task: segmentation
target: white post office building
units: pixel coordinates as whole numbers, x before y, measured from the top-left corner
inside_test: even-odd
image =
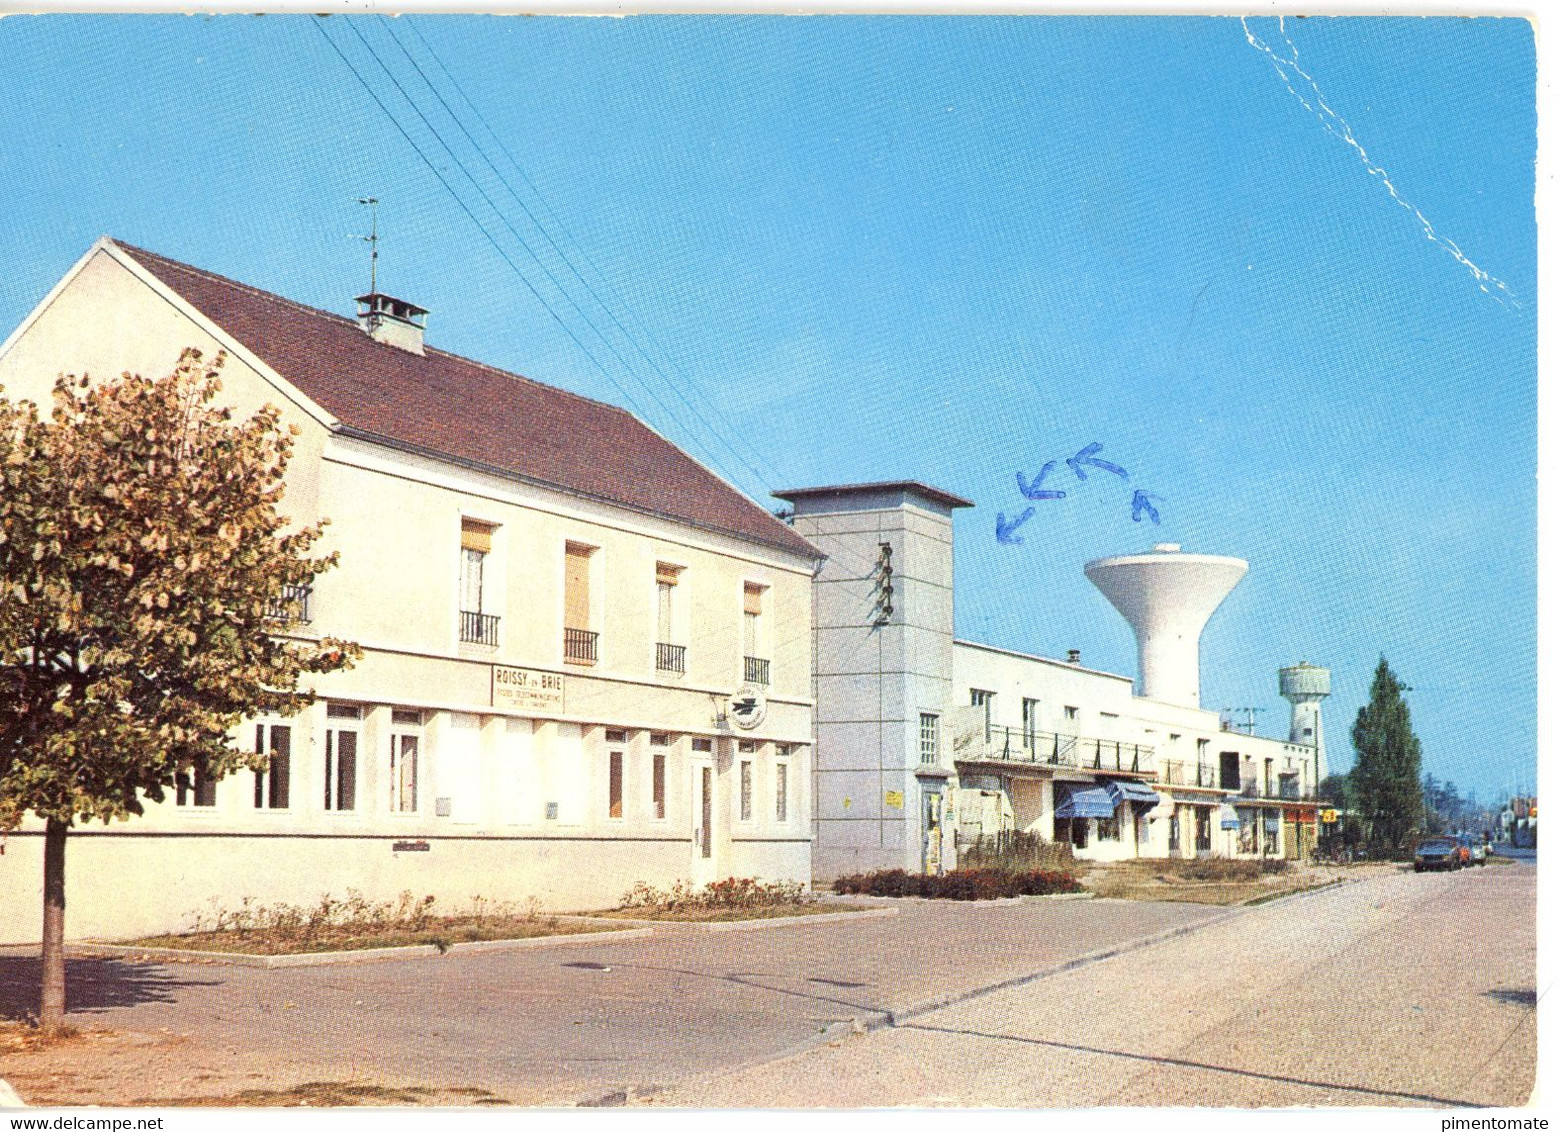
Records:
[[[106,238],[94,245],[0,349],[0,388],[46,406],[57,373],[166,375],[186,347],[227,354],[223,396],[241,414],[274,403],[299,430],[283,508],[299,525],[329,518],[323,549],[340,551],[340,565],[302,595],[303,632],[358,641],[365,654],[355,669],[317,679],[318,704],[296,717],[251,720],[235,741],[270,756],[266,771],[193,782],[131,822],[78,826],[67,855],[72,937],[118,937],[182,927],[188,913],[213,901],[308,901],[354,888],[372,897],[432,893],[446,906],[474,897],[538,901],[552,910],[610,907],[635,882],[708,881],[732,875],[804,881],[810,877],[812,694],[810,626],[815,547],[625,411],[434,349],[423,341],[426,310],[378,292],[359,297],[357,319],[326,313]],[[38,939],[42,838],[34,824],[9,835],[0,864],[0,943]]]

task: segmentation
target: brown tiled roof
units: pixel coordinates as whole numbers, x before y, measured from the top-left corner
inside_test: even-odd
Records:
[[[424,357],[370,339],[353,319],[321,311],[116,241],[117,246],[353,432],[403,447],[476,465],[816,559],[821,554],[792,529],[622,409],[429,347]]]

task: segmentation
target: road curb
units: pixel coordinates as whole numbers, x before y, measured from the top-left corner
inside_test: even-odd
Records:
[[[873,907],[860,910],[728,921],[692,921],[645,919],[618,917],[594,917],[594,922],[620,923],[656,929],[670,928],[685,931],[719,932],[756,930],[773,927],[834,923],[851,920],[889,917],[899,915],[900,909],[893,907]]]
[[[217,964],[262,969],[275,969],[364,963],[435,957],[445,954],[496,952],[592,943],[604,943],[646,937],[653,931],[645,926],[601,931],[509,940],[471,941],[451,944],[442,953],[435,944],[286,955],[260,955],[160,947],[144,947],[88,942],[66,944],[65,953],[72,958],[105,957],[198,961]]]

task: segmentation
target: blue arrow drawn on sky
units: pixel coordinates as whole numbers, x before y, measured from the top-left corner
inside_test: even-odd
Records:
[[[1066,492],[1057,490],[1040,490],[1040,486],[1055,466],[1056,461],[1049,461],[1041,469],[1037,476],[1031,482],[1025,483],[1022,471],[1016,473],[1017,483],[1020,493],[1030,500],[1064,499]]]
[[[1089,464],[1124,478],[1129,478],[1125,469],[1115,464],[1095,458],[1096,454],[1102,450],[1103,445],[1098,442],[1093,442],[1065,461],[1082,481],[1088,477],[1083,469],[1083,464]]]
[[[1021,545],[1024,539],[1012,533],[1033,515],[1035,509],[1029,506],[1015,519],[1009,524],[1006,520],[1004,513],[999,512],[997,516],[997,526],[996,533],[998,542],[1007,545]]]
[[[1156,499],[1163,502],[1162,497],[1137,489],[1134,493],[1132,501],[1132,518],[1134,522],[1140,522],[1144,510],[1156,526],[1160,522],[1158,510],[1148,501]]]

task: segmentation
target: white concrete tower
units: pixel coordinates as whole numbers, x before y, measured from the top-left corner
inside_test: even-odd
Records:
[[[1290,742],[1315,747],[1315,771],[1317,784],[1327,776],[1321,709],[1321,702],[1330,695],[1330,670],[1303,661],[1298,665],[1279,669],[1280,694],[1292,704]]]
[[[1085,574],[1134,628],[1139,652],[1139,695],[1149,699],[1194,708],[1199,707],[1199,640],[1207,620],[1248,570],[1248,563],[1238,558],[1182,553],[1179,544],[1165,543],[1144,554],[1109,557],[1086,563]]]

